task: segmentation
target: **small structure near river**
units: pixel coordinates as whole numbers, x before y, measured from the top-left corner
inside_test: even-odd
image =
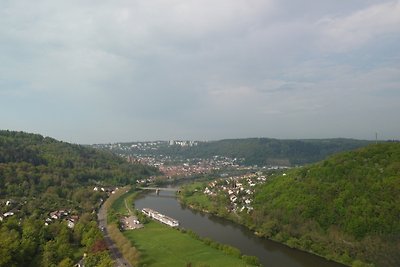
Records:
[[[138,229],[143,227],[143,224],[141,224],[136,216],[131,216],[127,217],[123,217],[120,222],[121,222],[121,226],[123,230],[129,230]]]

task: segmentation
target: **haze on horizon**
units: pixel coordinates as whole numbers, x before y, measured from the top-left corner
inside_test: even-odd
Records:
[[[337,1],[239,0],[103,1],[6,0],[0,2],[0,129],[19,130],[38,133],[74,143],[106,143],[110,142],[181,139],[204,140],[251,137],[269,137],[286,139],[344,137],[362,139],[373,139],[377,131],[380,139],[400,139],[400,1],[364,0]]]

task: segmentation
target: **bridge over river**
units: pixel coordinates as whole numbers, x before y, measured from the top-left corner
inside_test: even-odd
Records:
[[[157,194],[161,191],[178,192],[179,194],[180,190],[179,188],[169,188],[153,187],[137,187],[137,189],[145,190],[149,190],[156,191],[157,193]]]

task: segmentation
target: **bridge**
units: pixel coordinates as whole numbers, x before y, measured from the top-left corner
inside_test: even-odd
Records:
[[[169,188],[153,187],[137,187],[137,189],[145,190],[149,190],[156,191],[157,195],[160,191],[165,191],[176,192],[180,193],[180,189],[178,188]]]

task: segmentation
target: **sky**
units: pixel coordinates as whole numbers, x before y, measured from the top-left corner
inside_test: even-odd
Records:
[[[70,0],[66,1],[44,0],[0,0],[0,129],[6,129],[38,133],[69,142],[86,144],[133,141],[184,139],[189,140],[214,140],[230,138],[265,137],[285,139],[341,137],[363,139],[374,139],[377,132],[379,139],[400,139],[400,1],[371,0],[325,1],[305,0],[124,0]]]

